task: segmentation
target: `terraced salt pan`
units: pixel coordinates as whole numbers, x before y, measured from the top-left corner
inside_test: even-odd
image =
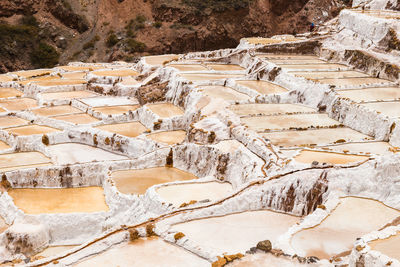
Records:
[[[284,88],[278,85],[271,83],[267,81],[255,80],[237,80],[236,83],[254,90],[260,93],[261,94],[266,94],[264,95],[273,94],[287,92],[287,89]]]
[[[157,167],[153,168],[134,170],[127,170],[112,172],[111,177],[115,182],[117,188],[121,193],[128,194],[144,194],[148,188],[154,185],[177,181],[192,180],[198,178],[192,174],[175,168],[165,167]]]
[[[135,122],[123,123],[106,125],[98,126],[96,128],[113,133],[119,134],[122,135],[129,137],[136,137],[138,136],[147,130],[148,130],[146,127],[139,122]]]
[[[110,76],[121,77],[132,76],[136,76],[140,74],[137,71],[129,69],[116,69],[114,70],[102,70],[92,71],[91,73],[95,75],[102,76]]]
[[[87,91],[70,91],[68,92],[58,92],[46,93],[42,93],[41,95],[44,100],[67,99],[81,98],[92,97],[97,96],[97,95],[91,92]]]
[[[332,129],[321,129],[302,131],[288,131],[265,133],[260,134],[265,138],[269,139],[273,144],[285,147],[289,147],[307,145],[316,144],[314,145],[332,144],[340,140],[345,140],[346,142],[355,141],[361,141],[372,138],[368,136],[353,130],[349,128],[336,128]]]
[[[125,105],[121,106],[115,106],[97,107],[93,108],[93,111],[103,113],[101,114],[110,115],[114,115],[127,113],[131,111],[134,111],[140,107],[140,105]]]
[[[87,72],[71,72],[67,73],[63,73],[61,74],[63,79],[74,80],[81,80],[85,78],[87,74],[85,73]]]
[[[239,92],[229,87],[221,86],[215,85],[217,86],[203,86],[199,87],[202,92],[206,95],[213,98],[220,98],[229,101],[242,101],[247,100],[251,97],[247,95]]]
[[[10,146],[2,141],[0,141],[0,151],[3,150],[9,149],[10,147]]]
[[[41,86],[54,86],[71,85],[75,85],[86,84],[87,82],[86,80],[82,79],[53,79],[55,80],[41,81],[35,82],[36,85]]]
[[[33,110],[31,112],[37,115],[46,117],[51,116],[63,115],[70,114],[74,114],[81,113],[82,111],[76,108],[69,105],[60,105],[62,106],[57,106],[45,107]]]
[[[259,241],[269,239],[274,247],[278,237],[287,231],[289,227],[299,222],[300,218],[286,214],[265,210],[260,211],[251,211],[218,217],[195,220],[174,225],[171,230],[183,233],[193,242],[200,246],[222,255],[222,253],[235,254],[239,252],[243,253],[256,245]]]
[[[31,78],[24,80],[18,82],[18,83],[23,86],[26,86],[27,84],[34,83],[50,81],[54,80],[58,80],[62,79],[58,76],[41,76],[37,77]]]
[[[184,114],[184,112],[181,108],[170,103],[157,103],[155,104],[147,104],[146,107],[150,109],[153,112],[162,118],[168,118],[176,116],[180,116]]]
[[[139,239],[132,242],[118,245],[98,255],[94,256],[75,265],[75,267],[88,267],[95,266],[102,267],[117,266],[121,267],[142,266],[164,266],[185,267],[189,266],[198,267],[206,267],[211,266],[209,262],[185,250],[170,244],[156,237],[153,237],[145,239]]]
[[[108,161],[119,160],[123,160],[128,159],[128,157],[115,154],[96,147],[75,143],[66,143],[64,144],[60,144],[48,146],[48,150],[53,160],[58,164],[63,165],[80,163],[95,162]]]
[[[400,234],[397,234],[386,239],[378,240],[373,241],[369,243],[369,247],[370,246],[372,250],[376,250],[389,257],[392,258],[396,259],[400,261],[400,252],[399,254],[400,248]]]
[[[5,117],[0,117],[0,128],[10,127],[15,126],[19,126],[23,125],[28,124],[28,121],[20,118],[19,117],[11,116],[3,116]]]
[[[260,44],[266,45],[271,44],[273,44],[285,42],[294,42],[302,39],[294,37],[278,38],[266,38],[256,37],[252,37],[250,38],[246,38],[245,40],[251,44],[259,45]]]
[[[186,132],[181,130],[176,130],[178,131],[166,131],[149,134],[145,137],[147,137],[157,142],[165,143],[169,145],[172,145],[181,143],[185,140],[186,136]]]
[[[390,81],[378,78],[366,77],[362,77],[364,78],[352,78],[332,79],[317,79],[319,83],[332,85],[339,86],[343,86],[354,85],[358,86],[372,84],[385,84],[390,83]]]
[[[167,62],[180,59],[179,58],[179,55],[169,54],[171,55],[167,55],[151,56],[143,57],[146,63],[150,65],[157,66],[161,66]]]
[[[182,184],[170,185],[158,188],[156,191],[166,202],[171,203],[177,207],[184,203],[188,203],[193,200],[198,201],[214,201],[222,199],[227,196],[231,194],[233,190],[232,185],[228,183],[212,182],[208,182],[206,183],[194,183]]]
[[[245,70],[244,68],[238,65],[230,64],[206,64],[207,66],[208,67],[216,71],[238,71]]]
[[[0,154],[0,172],[2,172],[19,169],[23,168],[27,168],[41,166],[47,166],[52,164],[51,160],[47,157],[41,153],[37,152],[18,152],[20,153]]]
[[[316,161],[320,163],[337,164],[346,164],[359,162],[363,162],[369,159],[367,156],[351,155],[339,153],[329,152],[325,152],[306,150],[302,150],[299,154],[294,157],[295,161],[303,163],[310,164]]]
[[[74,66],[70,65],[72,66],[60,66],[56,68],[61,69],[67,71],[91,71],[102,68],[102,67],[94,65],[90,66]]]
[[[269,267],[297,267],[308,266],[306,267],[314,266],[318,266],[318,264],[301,264],[298,259],[293,259],[284,256],[278,257],[270,253],[258,253],[254,254],[246,254],[242,259],[236,260],[226,266],[233,267],[258,267],[262,266]]]
[[[38,76],[48,75],[54,70],[50,69],[34,69],[36,70],[32,70],[22,71],[12,72],[12,74],[15,74],[22,78],[28,78]]]
[[[310,79],[324,79],[328,78],[332,79],[345,78],[347,78],[368,77],[368,75],[361,72],[353,71],[314,71],[310,72],[304,71],[293,71],[295,72],[290,72],[291,74],[302,77]]]
[[[296,70],[294,69],[303,70],[308,70],[306,69],[313,70],[338,70],[336,71],[343,70],[347,70],[348,68],[347,66],[339,64],[331,63],[327,63],[325,64],[278,64],[280,67],[288,69],[291,69]]]
[[[10,76],[6,75],[0,75],[0,82],[10,82],[14,79]]]
[[[105,201],[104,193],[102,187],[83,187],[81,188],[34,188],[12,189],[8,190],[8,194],[13,198],[15,205],[27,214],[41,214],[48,213],[52,214],[57,213],[67,213],[86,212],[90,213],[95,212],[108,211],[109,209]]]
[[[287,54],[258,54],[257,57],[259,57],[271,59],[282,59],[287,60],[291,59],[296,60],[317,60],[320,58],[314,55],[305,55]]]
[[[352,143],[339,145],[327,146],[327,148],[337,151],[347,152],[352,153],[360,153],[371,154],[375,154],[379,155],[389,153],[387,152],[395,151],[395,150],[389,143],[385,142],[370,142],[366,143]]]
[[[239,78],[245,76],[241,74],[226,74],[206,73],[181,73],[180,76],[185,79],[191,81],[198,81],[215,80],[219,80],[233,78]]]
[[[0,98],[18,97],[19,97],[23,95],[24,94],[16,89],[12,88],[0,88]]]
[[[44,258],[51,257],[55,255],[59,254],[74,248],[77,245],[66,245],[64,246],[52,246],[48,247],[41,252],[32,257],[32,259],[39,259]]]
[[[291,128],[302,128],[314,126],[327,127],[334,127],[340,125],[340,123],[330,118],[325,114],[296,114],[292,115],[284,115],[268,116],[246,117],[240,119],[246,125],[252,130],[256,131],[275,130],[283,130]]]
[[[299,113],[307,113],[316,112],[316,110],[312,108],[301,105],[291,104],[241,104],[237,105],[233,105],[229,106],[229,109],[238,115],[242,116],[255,115],[272,115],[276,114]]]
[[[338,91],[338,94],[343,97],[348,98],[356,102],[382,101],[396,100],[400,99],[400,88],[398,87],[385,87],[381,88],[369,88],[358,90],[346,90]]]
[[[328,258],[343,252],[347,250],[351,250],[356,239],[366,234],[379,229],[399,216],[400,212],[396,210],[386,206],[380,202],[374,200],[354,197],[347,197],[341,199],[340,203],[323,222],[315,227],[303,230],[297,233],[292,237],[291,244],[297,254],[303,256],[316,256],[320,258]]]
[[[324,64],[327,62],[319,59],[269,59],[267,60],[277,65],[286,64]]]
[[[19,98],[17,99],[4,99],[0,100],[0,106],[10,111],[17,111],[31,109],[37,107],[37,103],[36,100],[29,98]]]
[[[36,125],[32,124],[34,125],[21,126],[12,128],[8,128],[5,130],[11,134],[18,136],[24,136],[42,134],[46,134],[55,132],[59,132],[60,130],[51,127],[39,125]]]
[[[82,114],[76,114],[66,115],[56,116],[52,117],[52,119],[59,120],[76,124],[88,124],[98,122],[99,120],[85,113],[80,113]]]
[[[124,76],[126,77],[122,77],[122,81],[120,83],[124,85],[130,86],[135,85],[139,83],[134,77],[130,76]]]
[[[182,72],[189,71],[208,71],[208,67],[207,69],[205,66],[198,64],[171,64],[167,66],[170,67],[172,67],[177,69],[178,70]]]
[[[137,105],[138,101],[135,99],[128,98],[124,97],[91,97],[93,98],[81,99],[80,100],[80,101],[92,107],[97,107],[116,106],[122,106]]]
[[[396,118],[400,117],[400,102],[380,102],[378,103],[369,103],[361,104],[361,105],[373,110],[375,110],[387,116],[392,118]]]

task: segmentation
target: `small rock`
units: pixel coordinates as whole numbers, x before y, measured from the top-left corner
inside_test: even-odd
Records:
[[[312,164],[312,166],[316,166],[320,163],[317,161],[313,161]]]
[[[265,252],[270,252],[272,248],[272,245],[270,241],[269,240],[266,240],[258,242],[257,247],[257,249],[259,249]]]
[[[307,257],[306,260],[307,263],[315,263],[319,261],[319,258],[315,256],[309,256],[311,257]]]

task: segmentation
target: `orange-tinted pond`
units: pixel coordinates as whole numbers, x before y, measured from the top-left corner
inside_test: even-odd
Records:
[[[228,108],[238,115],[246,116],[249,115],[271,115],[275,114],[298,113],[305,113],[316,112],[316,110],[312,108],[306,106],[293,104],[242,104],[238,105],[232,105]]]
[[[18,117],[12,116],[3,116],[5,117],[0,117],[0,128],[16,126],[20,126],[23,125],[28,124],[28,121]]]
[[[260,93],[261,94],[266,94],[264,95],[273,94],[286,92],[289,91],[285,88],[267,81],[255,80],[237,80],[236,83],[254,90]]]
[[[172,230],[184,233],[190,240],[201,246],[206,247],[219,254],[226,253],[231,254],[235,254],[239,252],[243,253],[253,246],[256,246],[259,241],[268,239],[274,245],[278,237],[287,231],[288,228],[300,221],[299,217],[267,210],[261,210],[259,211],[251,211],[218,217],[195,220],[174,225]]]
[[[17,90],[18,89],[10,88],[0,88],[0,98],[1,98],[18,97],[23,95],[23,93]]]
[[[19,136],[23,136],[41,134],[46,134],[60,131],[60,130],[53,128],[45,126],[39,125],[29,125],[27,126],[23,126],[11,128],[5,130],[11,134],[13,134]]]
[[[93,93],[88,91],[69,91],[67,92],[62,92],[44,93],[42,94],[42,98],[45,100],[68,99],[81,98],[92,97],[97,95]]]
[[[43,154],[38,152],[18,152],[20,153],[0,154],[0,172],[8,171],[12,170],[42,166],[47,166],[52,164],[51,160]]]
[[[398,233],[399,234],[390,237],[386,239],[372,241],[369,244],[372,250],[375,250],[380,252],[392,258],[396,259],[400,261],[400,234]]]
[[[203,86],[199,87],[202,92],[206,95],[212,98],[220,98],[229,101],[242,101],[247,100],[251,97],[246,94],[242,93],[241,93],[237,91],[232,88],[223,86],[217,86]]]
[[[176,181],[192,180],[198,178],[192,174],[175,168],[163,167],[157,167],[155,168],[142,169],[134,170],[125,170],[113,172],[111,175],[112,178],[115,182],[117,188],[121,193],[128,194],[144,194],[147,190],[150,187],[157,184],[161,184]]]
[[[167,118],[176,116],[180,116],[184,114],[184,112],[181,108],[170,103],[157,103],[155,104],[147,104],[146,107],[147,107],[156,114],[162,118]]]
[[[136,137],[141,134],[147,130],[147,128],[139,122],[134,122],[124,123],[105,125],[97,126],[96,128],[113,133],[115,133],[129,137]]]
[[[215,80],[219,80],[233,78],[237,78],[245,76],[241,74],[225,74],[205,73],[181,73],[180,76],[187,80],[194,81],[198,81]]]
[[[186,134],[186,132],[181,130],[176,130],[178,131],[165,131],[149,134],[145,137],[147,137],[157,142],[165,143],[169,145],[171,145],[181,143],[185,140]]]
[[[139,105],[123,105],[121,106],[115,106],[97,107],[93,108],[94,111],[102,113],[106,115],[112,115],[128,113],[130,111],[134,111],[140,107]]]
[[[298,155],[294,157],[295,161],[303,163],[307,163],[311,164],[312,162],[316,161],[320,163],[337,164],[346,164],[351,163],[362,162],[368,160],[369,157],[366,156],[352,155],[337,153],[329,152],[325,152],[306,150],[302,150]]]
[[[99,120],[85,113],[80,113],[82,114],[75,114],[67,115],[55,116],[51,118],[54,119],[72,123],[77,124],[88,124],[98,122]]]
[[[399,216],[400,212],[387,206],[376,200],[353,197],[347,197],[341,199],[340,203],[330,215],[320,224],[314,227],[303,230],[297,233],[292,237],[291,244],[298,255],[305,256],[316,256],[320,258],[328,258],[350,249],[352,249],[353,245],[357,238],[375,230],[379,229]]]
[[[76,108],[69,105],[62,105],[60,106],[56,106],[39,108],[39,109],[32,110],[33,113],[40,116],[45,116],[45,117],[49,116],[53,116],[69,114],[74,114],[81,113],[82,111]]]
[[[118,267],[147,266],[154,266],[165,267],[169,266],[178,267],[185,267],[189,266],[194,267],[209,267],[211,263],[183,249],[168,243],[157,237],[152,237],[145,239],[141,238],[132,242],[117,245],[106,251],[83,261],[73,266],[76,267],[93,267],[91,266],[103,267],[118,266]]]
[[[108,207],[105,201],[104,193],[102,187],[83,187],[81,188],[56,188],[48,189],[50,188],[18,189],[11,189],[7,192],[13,199],[16,206],[27,214],[58,213],[92,212],[108,211]]]
[[[10,111],[17,111],[31,109],[37,107],[37,103],[36,100],[29,98],[19,98],[17,99],[6,99],[0,100],[0,106]]]

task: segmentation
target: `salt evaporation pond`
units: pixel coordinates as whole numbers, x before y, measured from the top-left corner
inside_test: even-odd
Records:
[[[146,135],[146,137],[147,137],[157,142],[165,143],[169,145],[172,145],[181,143],[185,140],[186,136],[186,131],[181,130],[177,130],[175,131],[166,131],[158,132]]]
[[[101,267],[117,266],[121,267],[142,266],[164,266],[185,267],[189,266],[198,267],[209,267],[211,263],[183,249],[168,243],[156,237],[152,237],[150,238],[141,238],[132,242],[120,244],[113,247],[105,252],[85,260],[73,266],[76,267],[90,267],[94,266]]]
[[[18,117],[12,116],[3,116],[5,117],[0,117],[0,128],[10,127],[15,126],[19,126],[28,124],[28,121],[24,119]]]
[[[187,80],[194,81],[202,81],[215,80],[219,80],[233,78],[239,78],[245,76],[241,74],[226,74],[206,73],[181,73],[183,74],[178,74],[182,77]]]
[[[369,243],[369,247],[370,246],[372,250],[374,250],[378,251],[391,258],[392,258],[396,259],[400,261],[400,234],[396,234],[388,238],[379,240],[375,240]]]
[[[370,103],[360,104],[363,106],[369,109],[375,110],[387,116],[392,118],[396,118],[400,117],[400,102],[378,102],[376,103]]]
[[[6,98],[15,97],[19,97],[23,95],[24,94],[16,89],[12,88],[0,88],[0,98]]]
[[[339,64],[331,63],[327,63],[325,64],[279,64],[279,66],[283,68],[297,70],[295,69],[302,70],[338,70],[347,70],[348,68],[347,66]]]
[[[52,214],[56,213],[95,212],[108,211],[109,209],[105,201],[104,191],[102,187],[83,187],[79,188],[34,188],[12,189],[8,190],[8,194],[13,198],[15,205],[27,214],[41,214],[48,213]]]
[[[41,98],[45,100],[55,100],[62,99],[67,100],[65,99],[84,98],[98,96],[94,93],[89,91],[68,91],[66,92],[61,92],[43,93],[41,94]]]
[[[214,201],[222,199],[227,196],[231,194],[233,190],[231,184],[227,183],[215,182],[206,182],[204,183],[190,183],[170,185],[164,186],[157,189],[156,192],[167,202],[172,204],[177,207],[184,203],[188,203],[193,200],[198,201]]]
[[[180,59],[179,58],[179,55],[172,54],[166,55],[150,56],[144,57],[145,62],[150,65],[157,66],[161,66],[167,62]]]
[[[63,165],[80,163],[95,162],[101,161],[122,160],[128,159],[128,157],[119,155],[99,148],[87,145],[76,143],[65,143],[63,144],[59,144],[48,146],[48,150],[51,156],[57,164]]]
[[[337,151],[345,151],[351,153],[355,153],[374,154],[380,155],[382,154],[391,153],[390,150],[394,151],[394,149],[389,143],[385,142],[365,142],[363,143],[353,143],[327,146],[329,149]]]
[[[300,221],[299,217],[267,210],[261,210],[259,211],[251,211],[217,217],[195,220],[174,225],[171,230],[184,233],[190,240],[201,246],[205,247],[218,254],[228,253],[229,254],[235,254],[239,252],[243,253],[252,247],[256,246],[259,241],[269,239],[273,246],[279,236],[286,232],[288,228]]]
[[[10,146],[5,143],[6,142],[0,141],[0,150],[3,150],[11,148],[10,147]]]
[[[63,115],[70,114],[74,114],[81,113],[82,111],[76,108],[69,105],[61,105],[59,106],[55,106],[39,108],[39,109],[32,110],[32,114],[33,113],[37,115],[46,117],[51,116]]]
[[[208,71],[208,70],[205,66],[198,64],[171,64],[167,66],[175,68],[181,72],[190,71]]]
[[[119,106],[113,106],[97,107],[93,108],[93,111],[103,113],[101,114],[110,115],[115,115],[127,113],[131,111],[134,111],[140,107],[139,105],[123,105]]]
[[[0,172],[10,171],[13,170],[26,168],[30,168],[42,166],[48,166],[52,164],[51,159],[47,157],[43,154],[39,152],[17,152],[19,153],[0,154]]]
[[[301,163],[306,163],[310,164],[316,161],[320,163],[335,164],[346,164],[366,161],[370,158],[369,157],[357,155],[350,155],[346,154],[329,152],[325,152],[306,150],[302,150],[299,154],[294,157],[294,160]]]
[[[292,74],[309,79],[320,79],[331,78],[329,79],[336,78],[353,78],[364,77],[368,77],[368,75],[361,72],[355,71],[315,71],[309,72],[299,71],[295,71],[293,72],[289,72]]]
[[[184,114],[184,112],[181,108],[170,103],[158,103],[154,104],[149,104],[145,106],[162,118],[168,118],[176,116],[180,116]]]
[[[335,128],[331,129],[312,129],[304,131],[284,131],[278,132],[262,133],[261,135],[265,138],[269,139],[273,144],[285,147],[292,147],[297,146],[308,145],[312,144],[319,145],[332,144],[339,141],[351,142],[352,141],[362,141],[367,140],[372,138],[349,128]]]
[[[118,134],[129,137],[136,137],[138,136],[147,130],[147,128],[139,122],[135,121],[136,122],[123,123],[113,124],[98,126],[95,128],[109,132]]]
[[[305,256],[316,256],[321,259],[328,258],[348,250],[351,250],[356,239],[372,231],[379,229],[399,216],[400,212],[385,205],[378,201],[363,198],[351,197],[341,198],[340,203],[323,222],[314,227],[300,231],[293,236],[291,241],[291,245],[298,255]]]
[[[16,99],[4,99],[0,100],[0,106],[10,111],[17,111],[31,109],[37,107],[38,107],[36,100],[29,98],[18,98]]]
[[[129,69],[116,69],[112,70],[102,70],[92,71],[91,73],[98,76],[109,76],[120,77],[133,76],[137,76],[139,73],[137,71]]]
[[[230,64],[206,64],[207,66],[208,67],[216,71],[241,71],[245,70],[244,68],[238,65]]]
[[[265,116],[245,117],[240,120],[252,130],[256,131],[273,130],[283,130],[291,128],[297,128],[318,127],[335,127],[340,125],[339,122],[329,118],[327,114],[296,114],[292,115],[281,115],[269,116]]]
[[[233,267],[259,267],[263,266],[268,267],[297,267],[308,266],[306,267],[315,266],[320,266],[317,264],[304,264],[300,263],[298,259],[291,259],[289,255],[288,257],[283,256],[277,257],[270,253],[258,253],[254,254],[246,254],[243,258],[236,260],[226,266]]]
[[[221,86],[215,85],[217,86],[202,86],[198,88],[206,95],[212,98],[220,98],[229,101],[242,101],[247,100],[251,97],[243,93],[241,93],[229,87]]]
[[[256,91],[260,93],[261,94],[266,94],[264,95],[272,94],[283,93],[289,91],[285,88],[267,81],[255,80],[238,80],[234,83],[247,87]]]
[[[116,171],[111,174],[111,177],[115,182],[117,188],[121,193],[128,194],[144,194],[148,188],[154,185],[177,181],[181,181],[197,179],[195,175],[175,168],[167,167],[156,167],[154,168]]]
[[[76,114],[66,115],[56,116],[52,117],[52,119],[59,120],[75,124],[89,124],[99,122],[99,120],[85,113],[80,113],[82,114]]]
[[[364,77],[360,78],[352,78],[332,79],[318,79],[319,84],[320,83],[338,86],[349,86],[347,85],[359,86],[371,84],[386,84],[390,82],[390,81],[378,78],[368,77]]]
[[[339,95],[343,97],[348,98],[356,102],[382,101],[385,101],[396,100],[400,99],[400,88],[398,87],[383,87],[381,88],[369,88],[357,90],[343,90],[338,92]]]
[[[299,113],[307,113],[316,112],[316,110],[312,108],[306,106],[294,104],[242,104],[238,105],[232,105],[228,108],[238,115],[242,116],[255,115],[272,115],[276,114]]]
[[[60,130],[50,127],[46,126],[36,125],[30,125],[26,126],[21,126],[13,128],[8,128],[5,130],[11,134],[18,136],[24,136],[42,134],[47,134],[57,132],[61,131]]]

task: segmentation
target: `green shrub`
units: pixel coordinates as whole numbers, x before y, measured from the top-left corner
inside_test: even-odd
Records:
[[[128,52],[132,53],[139,52],[144,52],[146,45],[143,43],[136,40],[132,38],[129,38],[125,40],[125,51]]]
[[[140,14],[138,15],[137,15],[135,20],[136,20],[137,23],[143,23],[147,20],[146,17]]]
[[[57,63],[58,65],[59,58],[59,54],[55,48],[51,46],[44,42],[40,42],[38,46],[35,48],[31,54],[31,61],[34,66],[40,68],[49,68],[54,67]]]
[[[30,26],[37,28],[39,27],[39,24],[36,18],[32,15],[25,15],[27,16],[23,16],[20,20],[20,24]]]
[[[110,48],[116,45],[119,41],[117,37],[114,32],[111,31],[108,36],[106,40],[106,46]]]
[[[153,27],[157,28],[161,28],[162,26],[162,22],[158,21],[157,21],[153,23]]]
[[[194,30],[192,26],[190,25],[178,23],[175,23],[171,25],[170,28],[173,29],[183,29]]]
[[[100,39],[101,38],[97,35],[94,37],[88,42],[83,45],[83,49],[87,50],[88,49],[93,49],[95,47],[96,41],[97,43]]]

